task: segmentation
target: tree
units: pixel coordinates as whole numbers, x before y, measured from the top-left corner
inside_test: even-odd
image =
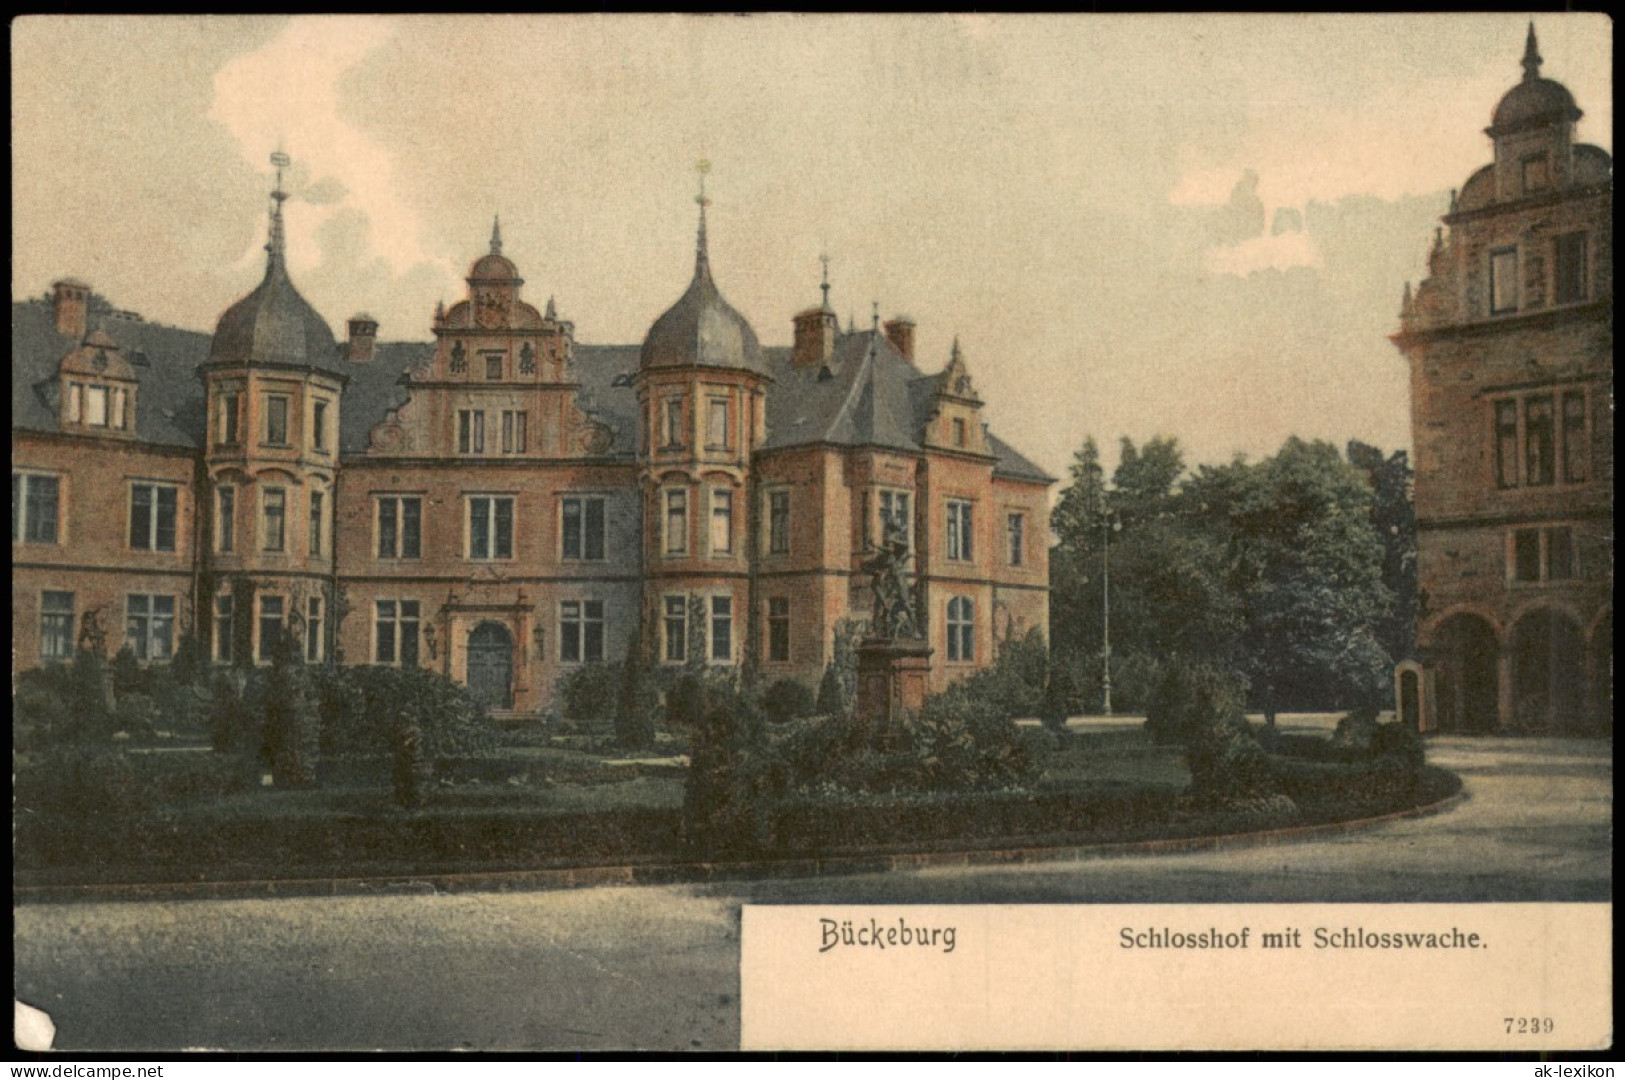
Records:
[[[617,743],[626,748],[643,748],[653,744],[655,732],[654,717],[658,699],[644,666],[640,635],[635,632],[629,637],[620,675],[614,718]]]
[[[1360,472],[1343,461],[1333,446],[1291,437],[1276,455],[1252,467],[1239,460],[1226,467],[1201,470],[1184,491],[1208,524],[1226,535],[1229,586],[1239,601],[1243,629],[1234,663],[1250,680],[1253,700],[1272,726],[1282,706],[1315,707],[1341,702],[1365,703],[1381,693],[1391,661],[1377,638],[1376,627],[1392,600],[1381,578],[1382,547],[1371,521],[1372,494]]]
[[[1398,450],[1385,457],[1380,449],[1352,440],[1347,445],[1348,461],[1365,474],[1373,493],[1371,520],[1383,549],[1381,577],[1392,597],[1391,607],[1378,622],[1377,635],[1390,657],[1396,661],[1415,656],[1419,593],[1417,571],[1417,531],[1412,486],[1413,474],[1406,451]]]
[[[273,653],[271,669],[267,677],[264,730],[270,753],[273,775],[278,786],[311,787],[316,786],[321,718],[309,676],[304,667],[300,638],[286,629],[278,638]]]
[[[1057,541],[1050,559],[1053,617],[1051,621],[1052,642],[1057,654],[1070,657],[1099,655],[1101,645],[1100,620],[1089,615],[1101,611],[1101,591],[1096,569],[1099,563],[1099,518],[1105,507],[1105,481],[1096,441],[1090,436],[1075,454],[1068,471],[1069,482],[1062,491],[1051,514],[1051,527]]]

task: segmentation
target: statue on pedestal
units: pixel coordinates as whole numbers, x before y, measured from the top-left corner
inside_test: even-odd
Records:
[[[908,554],[907,542],[899,523],[887,520],[883,542],[879,549],[861,565],[871,576],[871,587],[874,600],[871,637],[886,640],[922,638],[914,611],[904,568]]]

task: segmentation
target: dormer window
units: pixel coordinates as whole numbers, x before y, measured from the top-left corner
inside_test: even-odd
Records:
[[[84,424],[91,426],[108,426],[109,388],[103,385],[92,385],[85,388]]]
[[[64,411],[65,420],[70,423],[80,423],[82,418],[83,388],[79,383],[67,383]]]
[[[955,446],[962,447],[966,446],[967,442],[967,426],[965,420],[960,418],[955,418],[952,422],[953,441]]]
[[[1523,194],[1528,195],[1549,187],[1548,157],[1544,154],[1524,158],[1522,162],[1522,176]]]

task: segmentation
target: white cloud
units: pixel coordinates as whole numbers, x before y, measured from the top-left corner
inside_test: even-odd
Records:
[[[295,170],[312,193],[321,193],[322,205],[300,199],[296,189],[285,213],[290,265],[295,271],[314,268],[323,260],[319,237],[324,225],[344,210],[358,211],[367,220],[367,257],[381,260],[397,276],[429,262],[455,276],[455,269],[430,256],[422,247],[420,215],[395,189],[393,160],[383,146],[343,118],[338,87],[344,75],[391,38],[397,24],[368,17],[299,17],[291,20],[282,34],[260,49],[235,57],[216,72],[210,117],[236,138],[245,161],[269,174],[269,155],[280,146],[295,159]],[[261,239],[256,239],[243,261],[257,261]]]

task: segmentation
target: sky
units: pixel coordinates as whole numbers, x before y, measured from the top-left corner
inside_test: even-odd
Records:
[[[790,343],[792,314],[819,300],[820,255],[829,255],[832,303],[844,321],[908,312],[917,322],[917,363],[937,371],[958,337],[994,430],[1057,476],[1088,434],[1114,459],[1118,437],[1178,436],[1192,464],[1271,454],[1288,435],[1408,447],[1407,369],[1391,343],[1404,282],[1417,280],[1448,193],[1491,156],[1484,130],[1497,99],[1518,80],[1528,15],[870,16],[25,17],[12,23],[13,299],[34,297],[70,274],[146,319],[204,331],[262,276],[272,151],[289,153],[287,231],[292,278],[341,338],[349,315],[370,312],[386,340],[427,340],[435,302],[462,298],[468,265],[486,251],[493,215],[538,307],[552,296],[584,344],[634,344],[685,288],[692,269],[698,161],[708,161],[710,255],[718,285],[768,345]],[[1612,152],[1612,25],[1600,14],[1536,14],[1544,75],[1566,84],[1584,111],[1577,137]]]

